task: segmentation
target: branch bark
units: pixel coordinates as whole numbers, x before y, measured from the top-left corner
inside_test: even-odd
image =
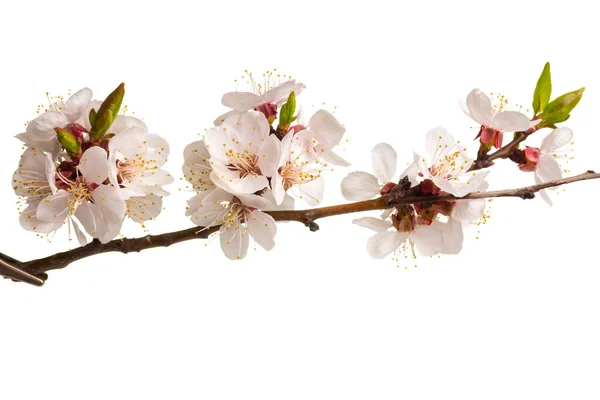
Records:
[[[514,189],[472,193],[462,198],[457,198],[451,195],[429,196],[410,196],[400,197],[390,194],[371,200],[306,210],[271,211],[267,212],[277,221],[294,221],[302,223],[312,231],[318,230],[317,219],[339,215],[368,211],[387,209],[398,205],[420,203],[435,202],[443,200],[462,200],[504,197],[518,197],[524,199],[533,199],[537,191],[585,180],[600,179],[600,174],[590,170],[585,173],[541,184]],[[1,262],[17,268],[42,280],[47,280],[47,271],[64,268],[76,261],[98,254],[113,252],[129,253],[157,247],[167,247],[173,244],[194,239],[205,239],[220,228],[218,226],[205,229],[198,227],[157,235],[149,235],[141,238],[123,239],[116,239],[103,245],[96,239],[84,246],[68,251],[59,253],[43,258],[23,262],[1,253],[0,258]]]

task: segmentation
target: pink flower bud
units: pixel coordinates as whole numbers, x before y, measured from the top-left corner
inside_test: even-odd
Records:
[[[494,147],[498,148],[502,147],[503,139],[503,132],[488,126],[482,126],[476,138],[480,138],[481,143],[486,144],[493,143]]]
[[[254,108],[255,111],[258,111],[264,114],[271,126],[277,117],[277,105],[273,103],[264,103]]]
[[[520,169],[525,172],[532,172],[536,170],[540,155],[540,148],[526,147],[526,149],[521,152],[523,162],[518,165]]]

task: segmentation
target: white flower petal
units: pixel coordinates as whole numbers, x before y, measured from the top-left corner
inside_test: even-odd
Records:
[[[121,223],[124,217],[126,209],[126,204],[122,197],[119,189],[113,186],[103,185],[99,185],[92,193],[92,198],[94,202],[100,209],[104,217],[108,223],[118,224]]]
[[[221,247],[226,257],[233,260],[244,258],[246,256],[249,244],[249,235],[245,227],[236,222],[233,226],[221,227],[219,237],[220,235],[220,241]]]
[[[374,147],[371,152],[373,169],[377,178],[383,183],[391,182],[396,172],[397,162],[397,153],[388,143],[380,143]]]
[[[464,238],[464,234],[462,224],[460,221],[450,218],[445,226],[443,233],[443,247],[442,254],[457,254],[461,251]]]
[[[491,104],[491,101],[487,95],[478,89],[473,89],[469,94],[466,101],[470,116],[477,122],[481,125],[491,125],[493,118],[493,112]]]
[[[96,238],[106,234],[108,230],[108,226],[106,221],[103,217],[102,212],[96,204],[89,202],[84,202],[78,206],[76,211],[75,216],[81,223],[88,234],[93,237]]]
[[[49,195],[40,202],[36,211],[36,217],[42,221],[56,223],[60,222],[61,224],[65,220],[70,210],[71,205],[70,202],[72,197],[70,193],[64,190],[60,190],[55,194]]]
[[[162,197],[155,195],[148,195],[144,196],[134,196],[126,200],[126,215],[133,221],[140,224],[146,221],[154,219],[161,213],[162,207]]]
[[[100,242],[104,244],[109,242],[113,239],[120,233],[122,225],[122,221],[121,221],[117,223],[109,223],[107,224],[108,228],[106,233],[98,238]]]
[[[84,88],[73,94],[65,103],[63,107],[62,112],[65,116],[69,122],[74,122],[78,120],[83,114],[86,110],[92,98],[92,91],[88,88]]]
[[[525,131],[530,128],[530,122],[529,118],[525,115],[519,112],[513,111],[504,111],[497,114],[493,119],[492,126],[497,129],[504,132],[514,132]]]
[[[385,232],[392,227],[391,221],[378,218],[368,217],[361,217],[363,218],[353,219],[352,223],[372,230],[376,232]]]
[[[346,130],[332,114],[325,110],[319,110],[310,118],[308,126],[315,134],[318,141],[326,150],[330,150],[340,142]]]
[[[299,95],[304,85],[298,86],[295,80],[291,79],[286,81],[264,93],[261,97],[262,99],[262,103],[275,103],[279,105],[285,103],[288,99],[291,92],[295,90],[295,95]]]
[[[87,244],[87,239],[85,235],[81,230],[78,223],[75,220],[71,219],[68,221],[72,222],[73,230],[74,230],[80,246],[83,246]]]
[[[565,127],[554,129],[554,130],[545,137],[542,141],[540,147],[540,152],[548,154],[553,152],[562,147],[570,143],[573,137],[573,133],[570,129]]]
[[[400,178],[401,180],[404,176],[408,177],[411,184],[411,186],[416,186],[418,183],[417,177],[418,177],[419,168],[417,164],[413,162],[400,174]]]
[[[231,108],[237,111],[244,112],[249,110],[263,103],[262,97],[250,92],[230,92],[223,95],[222,100],[222,104],[227,107]]]
[[[145,158],[147,151],[145,143],[147,134],[144,130],[137,128],[129,128],[117,134],[109,140],[109,152],[117,158],[121,160],[128,159],[135,159],[141,156]]]
[[[441,150],[446,149],[452,148],[456,143],[455,138],[450,134],[448,130],[442,127],[437,127],[428,131],[426,135],[426,149],[428,153],[429,157],[432,162],[436,162]]]
[[[538,192],[543,201],[545,201],[549,206],[553,206],[553,202],[550,197],[549,194],[548,190],[544,189],[543,189],[539,191]],[[543,183],[536,173],[534,176],[535,183],[538,185]]]
[[[58,127],[63,128],[70,123],[69,122],[63,113],[51,111],[41,114],[41,115],[29,123],[26,128],[25,137],[32,140],[45,142],[56,138],[56,133],[54,129]]]
[[[458,200],[453,208],[451,217],[459,221],[467,222],[471,222],[476,221],[483,216],[485,210],[486,204],[486,199],[476,199],[472,200]]]
[[[386,257],[401,245],[406,240],[406,235],[397,231],[389,231],[385,232],[380,232],[368,239],[367,246],[368,254],[372,257],[379,259]]]
[[[361,171],[349,173],[342,181],[341,184],[341,191],[344,198],[349,201],[359,201],[371,199],[380,194],[381,187],[377,179],[374,175]]]
[[[277,231],[275,220],[269,215],[258,210],[254,210],[246,217],[246,223],[248,227],[248,231],[257,243],[266,250],[270,250],[275,246],[274,237]]]
[[[86,180],[88,182],[100,184],[106,180],[111,171],[107,159],[107,152],[101,147],[96,146],[90,148],[84,152],[80,160],[80,162],[77,168]]]
[[[281,156],[281,141],[274,135],[270,135],[262,144],[257,155],[259,157],[258,161],[258,165],[263,176],[272,177],[277,175],[278,164]]]
[[[414,243],[418,253],[423,256],[431,256],[439,253],[442,251],[443,245],[442,232],[434,225],[427,226],[421,225],[416,227],[416,229],[410,233],[409,239]]]
[[[36,211],[40,201],[35,202],[31,203],[21,213],[19,217],[20,224],[24,229],[42,234],[45,234],[53,232],[60,228],[63,224],[64,220],[60,221],[52,222],[48,222],[39,220],[36,215]]]
[[[346,160],[333,151],[324,148],[320,145],[318,145],[316,150],[319,157],[331,164],[339,166],[346,167],[350,166],[350,163]]]
[[[141,120],[135,117],[121,115],[117,115],[114,120],[109,129],[110,133],[118,134],[123,132],[129,129],[135,128],[147,133],[148,129],[145,123]]]
[[[323,197],[324,189],[324,178],[318,178],[313,180],[306,183],[296,185],[297,189],[302,193],[302,199],[306,201],[310,206],[315,206],[321,202]]]
[[[535,173],[543,183],[562,178],[562,172],[558,162],[554,159],[552,155],[546,154],[541,154],[536,168]]]

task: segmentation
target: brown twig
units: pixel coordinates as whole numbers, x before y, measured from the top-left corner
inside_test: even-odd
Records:
[[[472,193],[460,199],[452,195],[430,196],[395,196],[390,194],[371,200],[306,210],[269,211],[268,213],[277,221],[296,221],[308,226],[312,232],[318,230],[317,219],[338,215],[367,211],[388,209],[397,205],[431,202],[435,202],[443,200],[461,200],[502,197],[518,197],[524,199],[530,199],[540,190],[580,181],[595,179],[600,179],[600,174],[593,171],[588,171],[582,174],[549,182],[543,184],[514,189]],[[176,243],[194,239],[205,239],[220,228],[215,226],[205,230],[196,227],[158,235],[151,235],[140,238],[126,239],[117,239],[102,245],[97,239],[86,245],[69,251],[55,254],[44,258],[23,262],[6,255],[0,253],[0,260],[44,280],[47,279],[47,271],[64,268],[74,262],[93,255],[109,252],[120,252],[125,253],[136,252],[155,247],[166,247]]]

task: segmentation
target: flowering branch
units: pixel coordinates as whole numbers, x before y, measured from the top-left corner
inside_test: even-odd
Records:
[[[600,179],[600,174],[590,170],[581,174],[536,185],[513,189],[471,193],[461,198],[450,195],[425,196],[405,195],[391,193],[375,199],[314,209],[302,210],[271,211],[267,213],[277,221],[294,221],[299,222],[309,227],[311,231],[315,231],[319,228],[315,221],[322,218],[367,211],[382,210],[401,205],[420,203],[432,203],[451,200],[460,201],[478,199],[504,197],[518,197],[524,199],[533,199],[535,193],[541,190],[585,180]],[[47,271],[65,268],[75,261],[95,255],[110,252],[130,253],[157,247],[167,247],[173,244],[194,239],[205,239],[218,230],[220,226],[214,226],[200,231],[198,227],[157,235],[150,235],[140,238],[134,238],[116,239],[104,244],[97,240],[76,249],[55,254],[44,258],[23,262],[1,253],[0,260],[8,264],[18,268],[45,281],[47,277]]]

